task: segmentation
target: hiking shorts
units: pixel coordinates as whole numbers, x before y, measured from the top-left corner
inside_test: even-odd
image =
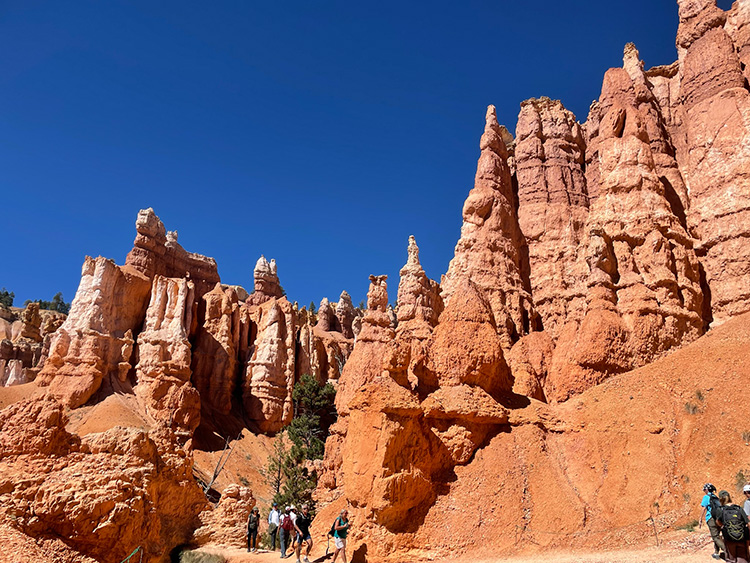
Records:
[[[334,537],[336,550],[337,549],[344,549],[346,546],[346,538],[344,538]]]

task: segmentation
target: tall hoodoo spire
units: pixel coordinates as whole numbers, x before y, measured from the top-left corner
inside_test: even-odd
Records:
[[[447,304],[460,282],[465,279],[471,280],[488,299],[504,349],[509,350],[514,341],[527,332],[534,315],[527,286],[522,277],[521,257],[524,244],[515,209],[512,178],[508,162],[508,150],[502,137],[503,133],[498,123],[494,106],[487,108],[485,129],[480,141],[481,154],[478,162],[474,188],[470,192],[464,204],[461,236],[455,248],[455,254],[442,283],[443,297]]]

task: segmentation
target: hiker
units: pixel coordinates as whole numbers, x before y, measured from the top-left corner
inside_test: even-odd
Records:
[[[295,505],[291,505],[290,510],[290,516],[292,520],[293,527],[291,537],[291,542],[287,542],[290,544],[288,550],[293,553],[295,551],[295,547],[297,543],[298,537],[297,531],[295,525],[297,517],[297,513]]]
[[[349,512],[345,509],[343,509],[334,524],[334,541],[336,549],[331,563],[335,563],[339,552],[342,552],[342,559],[343,563],[346,563],[346,539],[350,524],[347,517]]]
[[[272,505],[272,510],[269,512],[268,521],[269,526],[268,531],[271,543],[271,549],[273,552],[276,548],[276,544],[277,534],[280,522],[280,513],[277,507],[278,506],[275,501]]]
[[[733,504],[730,494],[723,490],[718,493],[721,505],[714,517],[721,530],[724,539],[726,559],[727,563],[748,563],[748,548],[747,541],[750,537],[748,530],[748,518],[746,513],[740,506]]]
[[[704,518],[708,528],[712,539],[714,543],[714,552],[711,556],[715,559],[721,559],[720,552],[726,552],[725,546],[714,518],[713,510],[720,508],[720,502],[715,493],[716,489],[714,485],[710,483],[706,483],[703,488],[704,495],[700,504],[704,508],[699,523],[699,528],[702,527]]]
[[[296,551],[297,559],[296,563],[301,563],[300,559],[303,541],[307,543],[306,552],[304,559],[304,563],[309,563],[309,557],[313,544],[309,528],[311,524],[312,518],[307,504],[303,504],[301,508],[301,514],[298,515],[295,522],[295,527],[298,533],[298,541]]]
[[[249,515],[248,519],[247,552],[253,552],[257,551],[257,542],[258,530],[260,519],[260,515],[259,510],[256,505],[252,510]]]
[[[743,488],[743,492],[745,497],[745,501],[743,507],[744,510],[747,516],[750,516],[750,484],[746,484]]]
[[[281,517],[280,524],[280,538],[281,558],[285,558],[288,556],[286,552],[289,545],[291,536],[294,529],[294,525],[290,513],[291,507],[287,506]]]

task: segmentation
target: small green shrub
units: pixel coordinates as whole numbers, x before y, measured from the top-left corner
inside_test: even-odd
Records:
[[[246,487],[248,487],[250,486],[250,482],[249,481],[246,477],[242,476],[240,476],[239,480],[242,485]]]
[[[693,415],[694,415],[699,412],[699,407],[696,405],[692,403],[686,403],[685,405],[685,409],[686,413]]]
[[[744,431],[742,434],[742,440],[746,443],[750,442],[750,431]]]
[[[689,532],[693,532],[699,524],[698,520],[693,520],[680,526],[675,527],[678,530],[684,530]]]
[[[701,390],[697,390],[695,391],[695,395],[696,399],[700,402],[704,402],[704,398],[703,394]]]

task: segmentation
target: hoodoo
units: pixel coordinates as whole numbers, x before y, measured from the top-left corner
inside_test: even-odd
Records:
[[[36,302],[23,309],[0,307],[0,536],[42,560],[119,563],[140,544],[144,562],[168,562],[184,545],[243,548],[248,515],[256,501],[272,495],[259,476],[271,449],[286,447],[282,433],[307,406],[296,390],[316,383],[336,398],[327,423],[311,430],[326,446],[295,468],[311,479],[304,501],[316,503],[316,546],[344,507],[356,523],[348,538],[351,561],[391,561],[447,558],[478,549],[514,553],[525,548],[618,547],[694,521],[699,482],[711,481],[740,487],[750,471],[749,430],[737,395],[750,379],[750,145],[750,3],[739,0],[726,12],[711,0],[679,0],[678,61],[646,70],[634,44],[625,45],[622,68],[610,69],[583,125],[559,101],[543,98],[522,101],[514,138],[497,121],[494,105],[487,108],[474,184],[463,205],[461,234],[441,284],[426,275],[415,237],[409,237],[394,306],[389,305],[387,275],[370,275],[366,307],[354,307],[348,291],[314,301],[309,310],[286,298],[275,260],[260,256],[253,270],[253,291],[222,283],[214,259],[186,251],[150,207],[137,213],[135,242],[123,266],[103,257],[86,257],[69,315],[42,310]],[[210,465],[241,448],[223,473]]]

